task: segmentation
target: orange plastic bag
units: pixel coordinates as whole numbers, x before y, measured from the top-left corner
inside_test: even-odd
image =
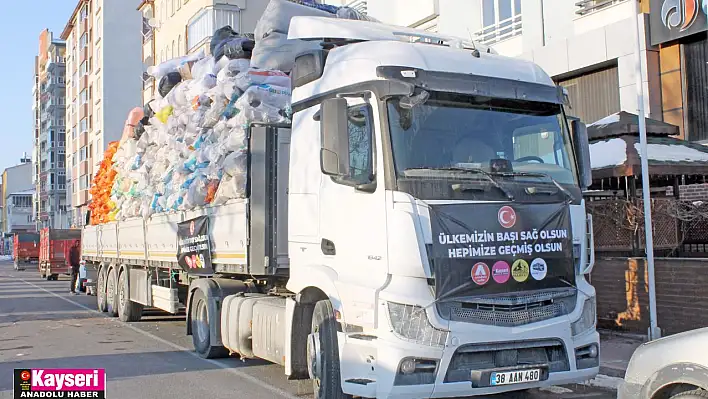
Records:
[[[111,214],[115,205],[111,200],[111,194],[114,181],[117,173],[113,168],[113,158],[118,149],[119,145],[119,141],[114,141],[109,144],[99,168],[93,180],[90,192],[92,196],[92,202],[88,205],[91,212],[91,218],[90,223],[93,225],[102,224],[111,221]]]

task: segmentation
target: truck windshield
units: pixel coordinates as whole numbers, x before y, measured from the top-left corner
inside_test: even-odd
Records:
[[[505,183],[513,187],[535,175],[535,181],[544,176],[564,186],[577,187],[577,175],[567,127],[561,106],[556,104],[509,100],[431,92],[426,100],[415,105],[400,106],[404,103],[396,98],[389,100],[387,107],[393,155],[397,178],[405,180],[480,180],[481,171],[491,173],[490,160],[504,160],[511,165],[512,174],[506,174]]]

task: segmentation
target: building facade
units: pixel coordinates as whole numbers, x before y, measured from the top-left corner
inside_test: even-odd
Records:
[[[256,25],[270,0],[143,0],[138,7],[142,17],[142,55],[145,68],[143,76],[143,99],[146,104],[155,94],[158,83],[147,72],[147,68],[173,58],[202,51],[208,54],[210,41],[214,31],[228,24],[238,33],[253,33]]]
[[[120,139],[124,123],[130,110],[141,103],[141,42],[139,34],[129,34],[139,30],[141,25],[140,15],[135,12],[135,3],[126,1],[79,0],[61,36],[66,41],[67,99],[66,115],[67,133],[67,190],[71,205],[70,214],[71,225],[80,226],[84,224],[90,196],[89,191],[94,173],[98,170],[103,154],[109,143]]]
[[[660,56],[660,78],[663,120],[681,127],[683,138],[708,145],[708,97],[705,90],[708,84],[708,0],[651,0],[649,12],[650,16],[650,30],[651,45],[656,48]]]
[[[66,196],[66,125],[65,120],[66,93],[65,42],[54,37],[53,33],[45,29],[39,36],[39,51],[35,61],[34,86],[33,90],[34,98],[33,108],[34,118],[33,181],[35,186],[34,211],[34,218],[37,228],[48,227],[63,228],[67,226],[67,216],[68,200]]]
[[[573,107],[568,112],[588,124],[620,110],[638,113],[635,50],[635,23],[632,0],[587,0],[577,1],[555,0],[358,0],[352,3],[346,0],[331,0],[334,5],[346,4],[366,9],[369,15],[386,23],[414,27],[474,40],[491,46],[501,55],[528,59],[538,64],[559,84],[567,88]],[[648,1],[642,0],[640,4],[641,16],[641,56],[643,68],[642,80],[645,91],[645,111],[647,116],[662,120],[659,50],[647,45]]]
[[[2,195],[4,207],[2,209],[2,232],[8,234],[23,231],[32,231],[36,230],[34,221],[33,208],[34,193],[33,176],[34,169],[30,158],[23,157],[20,164],[12,167],[7,168],[3,171],[2,178]]]

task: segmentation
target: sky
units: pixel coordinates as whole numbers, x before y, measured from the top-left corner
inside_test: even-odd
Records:
[[[39,35],[43,29],[50,29],[57,39],[79,0],[33,0],[28,2],[4,1],[0,7],[0,14],[3,22],[0,26],[0,52],[4,57],[2,68],[2,82],[0,96],[0,116],[2,120],[0,127],[0,172],[10,166],[18,164],[24,151],[31,158],[33,134],[32,96],[34,65],[34,57],[38,54]]]

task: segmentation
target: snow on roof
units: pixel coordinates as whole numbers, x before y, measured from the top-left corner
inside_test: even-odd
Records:
[[[626,142],[620,138],[614,138],[606,141],[602,141],[590,144],[591,165],[593,169],[597,169],[622,165],[627,160],[626,147]]]
[[[648,146],[648,155],[650,160],[676,162],[680,161],[687,162],[708,162],[708,153],[699,151],[699,150],[682,145],[656,144],[649,143]],[[641,157],[641,150],[640,143],[635,143],[634,146],[637,152]]]
[[[601,119],[586,126],[591,126],[595,126],[599,127],[613,123],[616,123],[620,121],[620,117],[619,113],[615,113]]]

